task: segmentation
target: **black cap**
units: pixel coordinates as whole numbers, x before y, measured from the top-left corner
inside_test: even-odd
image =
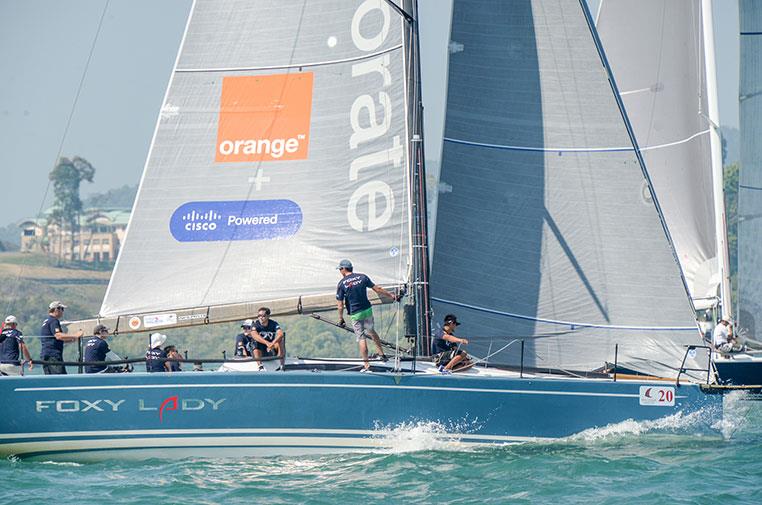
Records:
[[[444,318],[444,324],[448,325],[451,324],[455,324],[456,326],[460,324],[457,320],[456,316],[452,314],[447,314]]]

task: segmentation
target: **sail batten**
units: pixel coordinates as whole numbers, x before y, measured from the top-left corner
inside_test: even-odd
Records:
[[[407,73],[408,56],[404,19],[386,3],[372,0],[284,3],[196,0],[161,113],[124,245],[99,315],[109,317],[158,312],[178,307],[209,307],[272,300],[335,296],[338,260],[348,258],[378,285],[406,285],[411,270],[409,113]]]

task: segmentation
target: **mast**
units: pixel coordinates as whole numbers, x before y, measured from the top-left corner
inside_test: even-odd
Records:
[[[420,50],[417,0],[404,0],[402,9],[389,0],[385,0],[408,22],[410,57],[407,63],[410,104],[411,141],[411,166],[410,170],[412,219],[412,271],[411,282],[415,320],[415,355],[430,355],[431,310],[429,292],[429,273],[426,181],[424,161],[423,122],[423,106],[421,96],[420,61]]]
[[[727,230],[724,200],[723,173],[721,147],[721,141],[719,131],[719,113],[716,71],[712,8],[712,0],[702,0],[701,9],[704,46],[704,58],[708,109],[707,114],[710,125],[710,145],[711,151],[713,192],[714,200],[718,271],[721,277],[720,286],[721,313],[723,320],[731,317],[732,313],[730,287],[729,260],[727,242]]]

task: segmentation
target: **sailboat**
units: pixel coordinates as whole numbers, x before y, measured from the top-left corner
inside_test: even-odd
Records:
[[[615,0],[603,0],[599,6],[596,23],[641,150],[669,227],[695,310],[704,320],[706,340],[711,342],[711,331],[717,318],[732,321],[732,310],[720,138],[711,0],[658,1],[638,3]],[[724,353],[714,352],[712,358],[720,379],[727,384],[762,385],[762,357],[750,352]]]
[[[10,414],[0,419],[0,454],[81,460],[126,457],[235,456],[369,450],[384,447],[383,430],[420,422],[436,424],[446,436],[468,445],[565,437],[592,427],[697,412],[709,425],[722,416],[722,391],[709,383],[708,364],[656,199],[584,0],[494,2],[457,0],[454,5],[442,181],[452,189],[439,197],[437,242],[429,271],[415,2],[375,0],[266,3],[235,0],[194,1],[147,160],[128,231],[97,320],[123,335],[244,319],[266,303],[274,315],[310,313],[334,307],[335,264],[346,256],[380,285],[408,293],[399,309],[416,344],[417,360],[376,363],[370,373],[335,369],[336,361],[289,359],[285,373],[248,371],[37,376],[1,379],[0,392]],[[462,373],[442,376],[426,356],[433,318],[456,311],[481,363]]]

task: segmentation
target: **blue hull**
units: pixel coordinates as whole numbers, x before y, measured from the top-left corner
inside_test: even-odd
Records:
[[[707,394],[694,384],[675,388],[673,383],[590,379],[537,379],[498,377],[372,374],[345,372],[290,372],[286,373],[226,373],[122,374],[90,376],[46,376],[0,379],[0,395],[5,413],[0,419],[0,455],[96,459],[129,455],[134,457],[211,455],[231,456],[367,450],[384,446],[379,430],[411,423],[432,422],[463,443],[505,443],[540,438],[558,438],[630,419],[641,421],[701,410],[710,424],[722,416],[722,395]],[[674,388],[674,405],[650,403],[653,391]]]

